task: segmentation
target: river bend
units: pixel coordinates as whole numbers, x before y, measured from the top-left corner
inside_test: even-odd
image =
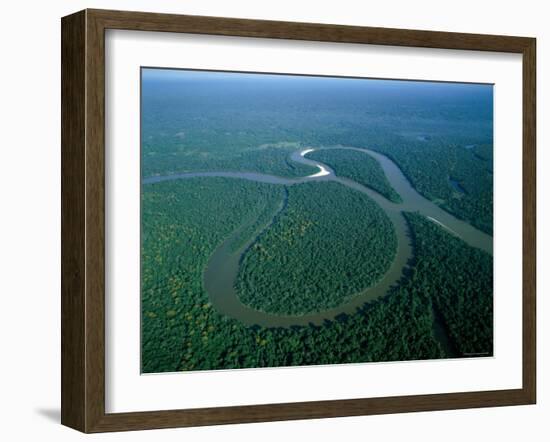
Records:
[[[290,156],[291,161],[318,168],[318,172],[307,177],[288,178],[253,172],[194,172],[144,178],[142,184],[149,184],[198,177],[225,177],[286,186],[315,181],[334,181],[366,194],[378,203],[393,223],[397,237],[397,250],[394,260],[385,274],[374,286],[368,287],[338,307],[319,312],[298,316],[283,316],[256,310],[242,303],[235,290],[235,283],[241,258],[262,232],[269,228],[278,213],[285,209],[286,197],[276,209],[270,222],[263,226],[244,244],[236,251],[232,250],[231,245],[234,239],[244,226],[238,229],[215,250],[209,259],[203,275],[204,286],[214,307],[222,314],[236,319],[248,325],[258,325],[266,327],[281,327],[300,326],[312,324],[319,325],[342,314],[353,314],[366,303],[382,296],[401,279],[413,254],[410,232],[402,212],[418,212],[470,245],[491,254],[493,249],[493,238],[447,212],[417,192],[396,164],[386,156],[366,148],[338,146],[338,147],[309,148],[293,152]],[[377,192],[349,179],[337,176],[331,168],[325,164],[306,158],[306,154],[321,149],[346,149],[361,152],[374,158],[381,166],[390,184],[402,198],[402,203],[393,203]]]

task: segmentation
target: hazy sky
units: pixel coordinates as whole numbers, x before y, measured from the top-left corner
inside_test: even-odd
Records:
[[[142,68],[142,79],[145,81],[150,80],[167,81],[182,80],[241,81],[245,80],[257,82],[276,82],[305,83],[303,82],[322,84],[358,84],[358,83],[371,86],[383,86],[392,89],[398,88],[433,89],[454,89],[483,90],[488,91],[492,89],[492,85],[486,84],[476,84],[441,82],[393,80],[367,79],[369,78],[354,79],[338,77],[301,76],[280,74],[238,73],[218,71],[201,71],[178,69]]]

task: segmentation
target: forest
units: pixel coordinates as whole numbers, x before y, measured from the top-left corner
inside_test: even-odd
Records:
[[[418,192],[439,205],[444,209],[471,224],[481,230],[492,235],[493,231],[493,189],[492,160],[482,159],[475,150],[449,144],[443,140],[430,140],[425,142],[432,146],[428,149],[416,143],[423,143],[419,141],[402,144],[395,143],[390,147],[382,147],[381,143],[375,149],[383,153],[396,162]],[[458,191],[453,182],[458,183]],[[486,148],[484,153],[490,149]]]
[[[472,355],[492,355],[493,341],[493,261],[492,256],[478,249],[468,246],[455,236],[448,233],[435,224],[428,221],[420,215],[407,213],[406,217],[413,231],[414,248],[417,255],[416,264],[413,268],[410,277],[412,287],[431,299],[433,306],[441,317],[444,326],[459,356]]]
[[[387,295],[348,315],[320,326],[277,328],[248,327],[236,320],[220,315],[211,305],[201,282],[202,271],[209,257],[218,244],[241,224],[255,215],[260,216],[265,207],[260,201],[280,192],[280,187],[222,178],[195,178],[191,180],[167,182],[143,186],[142,210],[143,214],[142,371],[148,373],[178,371],[341,363],[465,357],[474,354],[492,355],[492,257],[469,246],[418,214],[406,214],[413,235],[414,259],[399,285],[391,289]],[[449,345],[443,344],[435,329],[447,332]]]
[[[195,74],[182,76],[177,80],[163,81],[143,74],[142,103],[142,177],[189,171],[235,170],[261,172],[283,176],[304,176],[316,173],[317,169],[289,161],[290,153],[302,148],[343,145],[369,148],[381,152],[396,162],[417,190],[446,210],[487,233],[492,234],[492,210],[493,88],[489,85],[431,83],[302,77],[243,74],[236,75],[222,74],[217,81]],[[452,182],[457,182],[465,192],[458,191]]]
[[[281,187],[224,178],[196,178],[186,181],[176,181],[142,186],[142,240],[141,263],[142,349],[143,371],[151,372],[147,367],[165,367],[159,371],[175,370],[182,356],[180,349],[190,312],[196,308],[206,315],[211,307],[202,286],[202,274],[208,259],[215,247],[242,224],[262,216],[266,206],[265,202],[276,201],[280,196]],[[202,323],[199,317],[194,318],[196,330],[206,324],[204,315]]]
[[[275,314],[298,315],[326,310],[341,304],[364,289],[376,283],[384,274],[392,263],[397,246],[397,242],[392,223],[382,209],[366,195],[334,182],[319,182],[288,186],[288,202],[285,210],[279,214],[274,225],[260,236],[243,258],[237,283],[239,297],[243,303],[259,310]]]
[[[449,358],[493,355],[493,257],[471,246],[420,213],[404,213],[414,253],[399,282],[384,295],[349,314],[342,314],[320,325],[277,327],[251,326],[217,312],[204,288],[204,272],[212,254],[231,237],[231,251],[247,250],[239,264],[236,286],[241,302],[270,314],[301,315],[340,304],[379,279],[391,263],[396,250],[396,236],[389,218],[373,200],[334,182],[315,181],[292,185],[274,185],[229,178],[198,177],[142,185],[141,206],[141,367],[143,373]],[[230,74],[170,71],[170,78],[148,74],[156,69],[142,69],[141,118],[141,178],[187,172],[220,171],[260,172],[283,177],[307,177],[319,169],[291,161],[291,153],[309,148],[344,146],[364,147],[380,152],[395,162],[416,190],[447,211],[487,233],[493,232],[493,86],[485,85],[244,74]],[[327,163],[339,174],[374,189],[394,202],[399,199],[372,157],[348,151],[316,150],[309,156]]]
[[[397,192],[393,189],[385,175],[379,163],[373,158],[367,154],[350,150],[337,150],[323,149],[307,153],[305,157],[324,163],[332,168],[337,176],[348,178],[365,186],[373,189],[391,201],[397,203],[402,202],[401,198]]]

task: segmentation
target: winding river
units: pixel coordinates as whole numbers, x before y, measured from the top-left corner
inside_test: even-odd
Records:
[[[243,304],[240,300],[234,287],[242,256],[264,230],[269,228],[278,213],[286,207],[286,196],[276,209],[270,222],[261,228],[244,244],[236,251],[232,251],[231,246],[235,238],[246,225],[238,229],[217,248],[211,256],[203,275],[203,282],[211,302],[218,312],[236,319],[248,325],[259,325],[267,327],[283,327],[300,326],[312,324],[319,325],[342,314],[352,314],[366,303],[383,295],[401,279],[413,254],[410,232],[402,212],[416,211],[472,246],[492,254],[493,244],[492,237],[476,229],[469,224],[458,219],[418,193],[413,187],[396,164],[386,156],[366,148],[337,146],[339,147],[311,148],[293,152],[289,157],[294,162],[316,167],[320,171],[309,176],[296,178],[286,178],[266,174],[247,172],[198,172],[149,177],[144,179],[141,183],[146,184],[197,177],[223,177],[247,180],[271,184],[292,185],[315,181],[334,181],[366,194],[379,204],[393,223],[398,241],[396,255],[392,264],[380,281],[352,297],[349,301],[335,308],[315,313],[298,316],[289,316],[277,315],[256,310]],[[378,161],[391,185],[402,198],[402,203],[393,203],[377,192],[354,181],[336,175],[332,169],[323,163],[306,158],[307,153],[322,149],[344,149],[357,151],[369,155]]]

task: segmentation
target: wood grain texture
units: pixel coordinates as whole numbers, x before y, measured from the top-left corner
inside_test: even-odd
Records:
[[[62,360],[61,362],[62,392],[61,423],[79,429],[85,428],[85,408],[86,404],[84,375],[85,371],[85,277],[85,197],[84,190],[85,168],[84,154],[85,148],[85,58],[83,48],[85,37],[85,12],[79,12],[63,19],[62,34],[62,97],[62,124],[61,137],[62,145],[61,168],[61,224],[62,242],[61,253],[62,257],[61,270],[61,316],[62,322],[61,345]]]
[[[536,159],[535,40],[531,38],[329,25],[97,10],[85,10],[62,19],[62,423],[84,432],[114,431],[314,418],[527,404],[534,403],[536,398],[535,303],[536,259],[535,249],[536,233]],[[112,414],[105,414],[105,83],[105,47],[104,34],[106,29],[118,29],[334,42],[521,53],[523,57],[523,313],[523,388],[508,390],[294,403]]]
[[[536,402],[536,40],[531,39],[523,51],[523,388],[528,396],[531,404]]]
[[[106,29],[121,29],[166,32],[180,32],[187,33],[299,40],[417,47],[470,50],[483,51],[522,52],[530,38],[488,35],[414,30],[307,23],[197,16],[102,10],[87,10],[96,19],[101,21]]]
[[[86,121],[86,180],[85,184],[86,206],[86,301],[86,343],[87,347],[86,374],[87,401],[86,412],[86,431],[90,432],[105,415],[105,92],[104,75],[105,69],[104,28],[101,22],[90,18],[90,13],[86,11],[87,18],[86,23],[86,102],[87,106]]]

